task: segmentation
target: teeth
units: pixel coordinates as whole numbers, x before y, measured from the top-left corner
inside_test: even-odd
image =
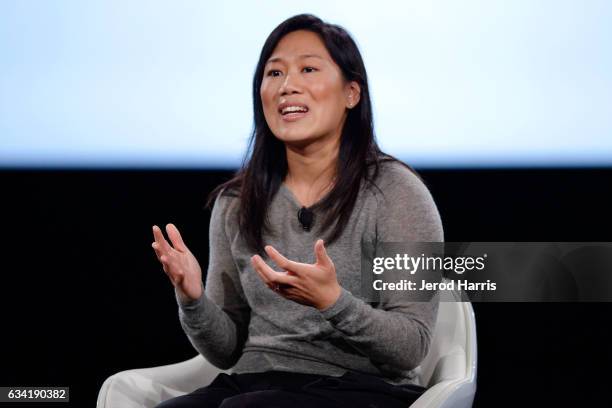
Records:
[[[307,112],[307,108],[306,108],[299,106],[289,106],[284,108],[283,108],[281,113],[283,114],[293,112]]]

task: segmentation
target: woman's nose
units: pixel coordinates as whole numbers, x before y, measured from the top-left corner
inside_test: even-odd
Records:
[[[281,96],[283,95],[295,93],[301,93],[301,86],[299,82],[299,78],[297,78],[295,74],[287,74],[280,88],[279,87],[279,92]]]

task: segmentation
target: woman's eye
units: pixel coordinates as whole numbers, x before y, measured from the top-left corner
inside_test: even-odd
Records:
[[[282,72],[278,70],[272,69],[267,72],[266,75],[272,77],[276,77],[282,75]],[[301,71],[309,73],[317,71],[317,69],[313,67],[306,67]]]

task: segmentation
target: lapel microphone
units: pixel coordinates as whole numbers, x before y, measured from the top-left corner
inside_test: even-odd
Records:
[[[310,231],[311,228],[314,220],[314,212],[305,207],[303,207],[299,210],[298,211],[297,216],[298,220],[302,227],[304,231]]]

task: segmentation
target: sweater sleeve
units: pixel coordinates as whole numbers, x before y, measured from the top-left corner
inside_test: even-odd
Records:
[[[203,294],[200,298],[194,301],[187,301],[179,296],[175,289],[175,293],[179,309],[179,319],[182,327],[195,349],[214,365],[222,369],[227,369],[233,366],[241,355],[248,333],[248,328],[250,317],[250,308],[245,298],[239,277],[238,271],[231,253],[230,243],[226,231],[227,214],[230,208],[231,198],[220,194],[217,198],[213,207],[210,224],[209,233],[210,252],[208,269]]]
[[[321,311],[323,317],[342,333],[348,343],[364,354],[383,372],[397,374],[404,373],[418,367],[427,354],[430,346],[437,315],[439,298],[437,294],[427,301],[416,302],[403,295],[392,295],[374,306],[364,302],[343,288],[339,299],[330,307]],[[430,192],[417,176],[405,168],[395,170],[379,184],[384,194],[379,198],[376,220],[377,242],[443,242],[443,233],[441,219]]]

